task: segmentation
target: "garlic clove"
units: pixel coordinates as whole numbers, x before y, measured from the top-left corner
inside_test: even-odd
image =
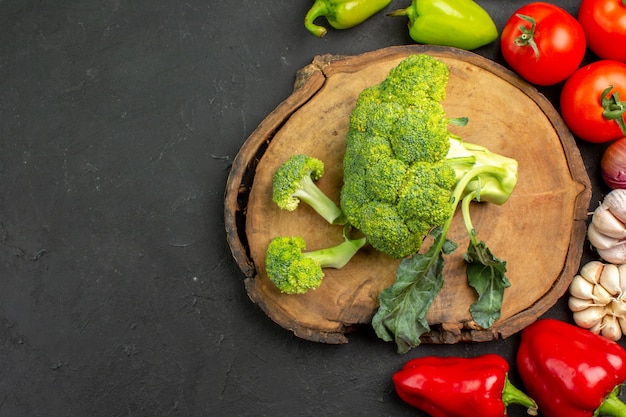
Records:
[[[621,295],[623,291],[620,285],[620,273],[618,267],[611,263],[604,266],[602,273],[600,277],[599,284],[613,297]]]
[[[582,299],[586,299],[595,300],[593,292],[595,284],[592,283],[583,278],[581,275],[576,275],[570,284],[569,289],[570,295]]]
[[[593,299],[597,304],[602,305],[606,305],[611,303],[614,298],[602,285],[594,285],[592,292],[593,292]]]
[[[611,309],[614,315],[618,317],[624,318],[626,321],[626,301],[618,298],[614,299],[611,303]]]
[[[602,321],[602,318],[606,315],[607,311],[606,307],[602,306],[593,306],[584,310],[573,313],[573,319],[577,325],[583,328],[590,329],[597,325],[601,325]]]
[[[597,306],[593,300],[589,299],[582,299],[574,296],[570,296],[568,300],[568,305],[569,309],[573,312],[581,311],[585,309],[593,306]]]
[[[622,264],[626,263],[626,241],[613,247],[605,249],[600,249],[596,248],[597,253],[601,258],[607,262],[614,264]]]
[[[609,209],[609,206],[605,204],[601,204],[594,212],[592,218],[592,223],[598,232],[602,233],[604,235],[618,239],[626,239],[626,228],[623,222],[618,219]]]
[[[617,341],[622,337],[622,331],[619,323],[616,317],[611,314],[606,314],[602,320],[602,328],[600,334],[604,337],[610,340]]]
[[[601,332],[604,324],[603,323],[601,318],[597,323],[596,323],[591,327],[587,329],[598,336]]]
[[[614,216],[622,222],[626,224],[626,190],[622,189],[615,189],[608,194],[604,197],[603,202]]]
[[[604,264],[599,261],[590,261],[581,268],[579,274],[584,278],[591,283],[595,284],[599,282],[602,272],[604,268]]]
[[[590,223],[588,227],[587,232],[587,238],[596,249],[607,249],[611,248],[620,244],[621,240],[606,235],[600,232],[597,228],[594,223]]]
[[[626,265],[624,264],[619,264],[621,265],[617,265],[620,276],[620,287],[623,289],[622,298],[626,295]]]

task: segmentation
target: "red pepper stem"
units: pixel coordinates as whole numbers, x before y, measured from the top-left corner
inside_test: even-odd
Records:
[[[516,404],[521,405],[527,408],[527,414],[534,416],[537,415],[538,407],[536,403],[532,398],[512,384],[507,376],[505,380],[505,386],[503,392],[502,399],[506,409],[508,405],[512,404]]]
[[[604,400],[601,404],[599,408],[595,411],[593,415],[596,416],[626,417],[626,404],[618,398],[622,387],[618,385]]]

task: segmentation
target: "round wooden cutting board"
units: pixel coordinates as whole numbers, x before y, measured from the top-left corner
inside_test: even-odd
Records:
[[[329,343],[345,343],[349,332],[370,321],[378,306],[378,294],[393,282],[399,261],[366,247],[342,270],[325,269],[326,276],[320,288],[302,295],[281,294],[266,276],[264,258],[268,242],[276,236],[303,236],[307,242],[307,251],[330,246],[341,242],[341,227],[329,225],[303,203],[295,212],[280,210],[272,201],[272,177],[277,167],[294,154],[309,154],[325,162],[325,173],[318,186],[337,202],[342,182],[342,161],[350,115],[358,95],[364,88],[382,81],[393,67],[410,54],[426,53],[441,59],[451,71],[444,107],[449,117],[470,117],[467,127],[450,127],[467,142],[483,145],[493,151],[516,159],[519,163],[519,181],[511,197],[503,206],[473,203],[472,219],[479,238],[487,243],[496,256],[507,261],[507,276],[512,284],[505,292],[501,318],[490,329],[481,329],[471,319],[469,308],[476,296],[467,283],[462,257],[468,241],[459,213],[448,236],[460,245],[456,252],[446,257],[445,284],[427,314],[432,331],[422,337],[424,343],[454,343],[460,341],[485,341],[512,335],[534,321],[562,296],[578,269],[585,237],[587,212],[591,195],[591,186],[578,149],[571,135],[553,106],[531,86],[506,69],[474,53],[443,47],[412,45],[387,48],[356,56],[317,56],[311,64],[299,71],[293,93],[271,113],[248,138],[234,161],[226,189],[225,218],[229,244],[235,259],[246,276],[246,289],[250,298],[275,322],[305,339]]]

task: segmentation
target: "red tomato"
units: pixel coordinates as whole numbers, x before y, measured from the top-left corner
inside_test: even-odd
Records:
[[[557,6],[542,2],[534,2],[521,7],[507,21],[502,31],[501,38],[501,47],[504,59],[520,76],[532,83],[543,86],[556,84],[564,80],[578,68],[586,52],[586,43],[584,31],[576,19],[565,10]]]
[[[575,72],[565,83],[561,92],[560,101],[560,107],[561,115],[571,131],[581,139],[594,143],[601,143],[610,141],[626,135],[626,131],[623,133],[618,122],[624,122],[624,110],[626,106],[626,102],[620,102],[621,98],[626,98],[626,63],[610,60],[602,60],[584,66]],[[603,115],[605,109],[602,102],[603,91],[612,86],[608,96],[609,102],[613,102],[613,114],[616,118],[612,121]]]
[[[583,28],[589,48],[599,57],[603,59],[608,59],[626,62],[626,1],[622,0],[582,0],[578,13],[578,20]]]

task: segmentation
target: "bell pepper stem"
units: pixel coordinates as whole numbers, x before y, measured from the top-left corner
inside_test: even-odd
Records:
[[[387,13],[387,16],[395,17],[402,16],[408,16],[410,7],[409,8],[399,9]]]
[[[527,414],[534,416],[536,416],[538,412],[538,407],[536,403],[532,398],[512,384],[507,376],[505,380],[505,387],[504,387],[502,399],[506,409],[507,406],[511,404],[516,404],[521,405],[527,408]]]
[[[601,404],[599,408],[595,411],[593,415],[596,416],[626,417],[626,404],[618,398],[622,387],[618,385],[604,400]]]
[[[315,24],[314,20],[319,17],[328,15],[329,11],[326,2],[323,0],[316,0],[305,16],[304,22],[304,26],[313,34],[318,37],[323,37],[327,33],[327,29],[325,27]]]

